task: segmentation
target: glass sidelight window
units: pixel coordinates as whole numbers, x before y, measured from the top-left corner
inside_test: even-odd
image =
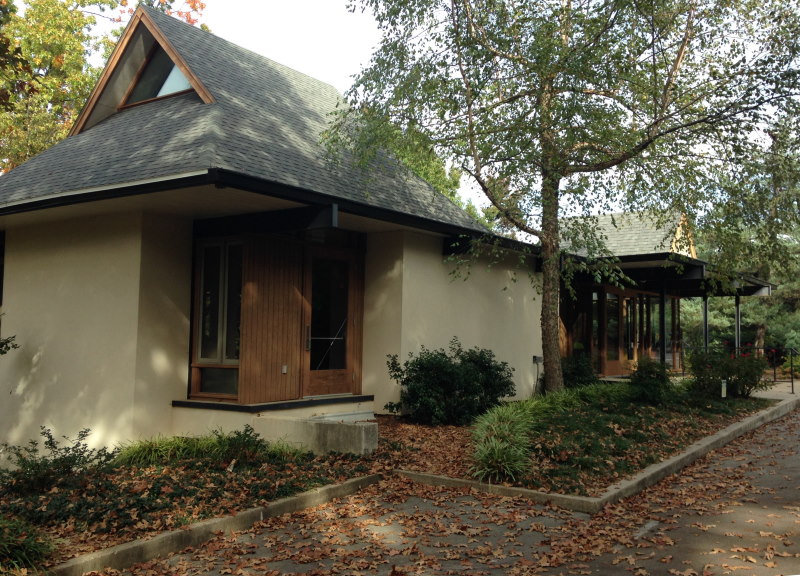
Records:
[[[205,243],[200,247],[199,256],[200,273],[197,309],[196,364],[202,369],[199,392],[224,394],[236,394],[240,353],[240,332],[243,248],[240,242],[221,241]]]
[[[312,315],[310,329],[310,354],[311,370],[338,370],[347,368],[347,336],[349,285],[349,266],[347,261],[330,259],[314,258],[313,263],[312,280]]]

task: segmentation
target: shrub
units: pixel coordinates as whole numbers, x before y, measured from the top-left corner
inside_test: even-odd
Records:
[[[591,360],[586,354],[578,352],[571,356],[561,358],[562,375],[565,388],[577,388],[597,384],[599,380],[592,364]]]
[[[38,442],[32,440],[25,446],[16,446],[3,443],[2,448],[11,464],[10,469],[0,469],[0,493],[23,494],[39,493],[50,490],[55,487],[72,487],[80,484],[87,473],[108,468],[116,453],[105,448],[90,449],[84,440],[90,435],[89,429],[84,429],[79,432],[76,439],[72,440],[65,436],[61,437],[69,443],[62,446],[47,427],[41,426],[40,434],[44,439],[43,446],[47,453],[41,454]]]
[[[670,389],[670,379],[665,365],[649,357],[643,357],[637,363],[635,371],[631,374],[630,383],[632,389],[636,400],[648,403],[654,405],[659,405],[663,403],[667,400]]]
[[[768,384],[763,377],[765,371],[768,367],[768,362],[766,358],[762,356],[742,356],[730,359],[730,371],[728,375],[728,384],[734,396],[749,398],[753,392],[767,388]]]
[[[748,397],[757,390],[766,388],[768,384],[763,379],[764,372],[768,367],[767,358],[746,355],[736,357],[717,351],[696,351],[689,357],[689,366],[692,377],[690,386],[691,392],[702,398],[711,398],[721,396],[722,381],[727,381],[727,394],[731,396]]]
[[[532,426],[532,415],[523,403],[515,402],[496,406],[476,419],[473,434],[474,450],[473,457],[475,462],[471,469],[473,476],[483,481],[516,480],[528,470],[531,460],[529,445],[529,432]]]
[[[722,367],[727,357],[722,353],[717,351],[711,351],[697,350],[689,355],[688,359],[689,371],[691,375],[691,379],[689,385],[690,396],[694,396],[702,399],[707,398],[711,398],[720,396],[721,386],[722,381],[725,377]]]
[[[52,552],[52,545],[32,526],[26,522],[10,517],[0,516],[0,573],[13,570],[19,570],[22,574],[26,568],[34,568]]]
[[[449,352],[443,349],[429,350],[423,346],[417,356],[409,355],[409,359],[401,365],[396,355],[389,355],[387,364],[390,377],[401,385],[400,403],[389,403],[384,407],[391,412],[407,414],[414,422],[437,425],[446,424],[464,425],[471,423],[473,419],[499,403],[503,397],[513,395],[515,388],[512,378],[513,370],[507,363],[496,361],[493,351],[477,348],[464,350],[456,337],[450,341]]]

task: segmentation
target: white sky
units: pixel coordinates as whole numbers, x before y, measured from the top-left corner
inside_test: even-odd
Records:
[[[358,11],[354,13],[347,11],[347,0],[205,0],[206,8],[200,21],[206,24],[214,34],[284,65],[331,84],[343,94],[351,85],[353,76],[369,63],[373,50],[379,43],[380,35],[372,15]],[[485,197],[463,182],[460,194],[477,205],[486,205]]]
[[[380,35],[370,13],[351,13],[346,9],[347,0],[205,0],[206,6],[201,20],[216,35],[310,76],[331,84],[343,93],[352,85],[352,77],[368,64],[374,47],[378,44]]]

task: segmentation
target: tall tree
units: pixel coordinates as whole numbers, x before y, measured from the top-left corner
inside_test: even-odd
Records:
[[[13,93],[24,88],[17,85],[18,68],[26,65],[21,55],[19,48],[8,34],[8,26],[17,8],[7,0],[0,0],[0,109],[7,109]]]
[[[166,13],[174,16],[192,25],[198,24],[203,11],[207,5],[201,0],[142,0],[132,3],[127,0],[118,0],[124,14],[133,14],[135,5],[145,5],[157,8]],[[200,26],[205,28],[205,24]]]
[[[114,21],[119,19],[119,10],[128,4],[125,0],[26,0],[18,11],[11,0],[0,0],[0,128],[0,174],[13,168],[32,156],[48,148],[66,136],[95,84],[101,69],[91,64],[91,56],[104,51],[114,39],[96,28],[98,16]],[[205,5],[198,0],[187,0],[183,2],[154,0],[148,3],[191,23],[195,22]]]
[[[721,203],[704,214],[699,247],[702,251],[701,255],[721,269],[752,274],[780,285],[771,299],[759,299],[744,304],[743,314],[755,331],[753,342],[756,348],[763,348],[767,342],[767,329],[771,327],[781,345],[795,346],[794,340],[787,338],[786,324],[796,323],[800,309],[797,305],[797,280],[800,273],[800,162],[800,117],[778,118],[767,132],[770,144],[759,154],[755,154],[731,169],[722,180],[722,184],[729,190],[728,195],[737,199],[736,203]]]
[[[681,211],[692,216],[725,199],[730,190],[718,184],[727,168],[763,144],[764,119],[782,109],[792,114],[798,87],[797,60],[800,25],[797,3],[771,0],[352,0],[351,9],[370,9],[382,31],[382,42],[348,94],[352,106],[338,118],[335,129],[347,134],[352,121],[364,109],[428,136],[439,154],[452,160],[471,176],[503,219],[539,242],[543,258],[541,318],[546,391],[562,388],[558,334],[562,243],[600,245],[581,230],[560,226],[562,214],[588,214],[613,207],[651,212],[657,220]],[[358,138],[349,142],[355,147],[371,139]]]
[[[31,0],[25,7],[24,14],[12,13],[3,33],[14,44],[20,62],[11,72],[10,84],[11,88],[6,108],[0,115],[0,173],[11,169],[31,156],[45,149],[64,137],[89,94],[99,71],[87,64],[88,55],[98,47],[98,39],[91,34],[97,18],[90,11],[103,11],[116,6],[115,0]]]

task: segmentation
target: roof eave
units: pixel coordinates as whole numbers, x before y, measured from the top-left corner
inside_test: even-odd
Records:
[[[27,200],[0,205],[0,216],[8,215],[124,197],[149,194],[198,186],[211,185],[221,188],[228,187],[307,205],[319,206],[337,204],[341,212],[428,231],[447,236],[480,236],[483,232],[459,225],[394,211],[325,194],[262,179],[220,168],[211,168],[203,170],[138,181],[121,183],[115,185],[67,191],[36,200]]]

